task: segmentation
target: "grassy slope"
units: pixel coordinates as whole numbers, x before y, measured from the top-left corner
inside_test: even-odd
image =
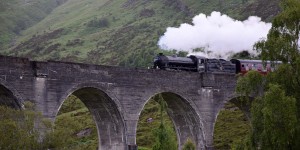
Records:
[[[145,21],[139,21],[138,14],[140,7],[134,8],[123,8],[124,1],[111,1],[108,3],[104,3],[107,1],[97,1],[93,0],[85,1],[74,0],[66,3],[44,20],[36,26],[24,32],[25,38],[24,36],[25,41],[30,38],[33,34],[38,33],[50,32],[53,30],[62,28],[68,33],[64,35],[52,40],[51,43],[58,43],[62,45],[61,48],[57,49],[59,52],[60,58],[77,53],[76,57],[82,58],[87,57],[87,52],[94,50],[95,55],[90,55],[89,62],[92,63],[99,63],[106,64],[105,62],[112,64],[116,64],[117,63],[110,60],[116,58],[110,58],[115,55],[121,55],[126,54],[128,50],[133,50],[125,47],[125,46],[134,43],[140,43],[139,41],[147,36],[143,31],[139,32],[134,29]],[[106,17],[109,21],[110,26],[107,28],[88,27],[87,23],[95,18],[100,19]],[[72,40],[80,38],[84,43],[83,45],[69,46],[70,47],[65,46],[69,40]],[[43,52],[37,51],[41,55],[37,56],[40,59],[45,59],[52,57]],[[100,62],[96,62],[99,57],[92,58],[101,54],[103,60]],[[30,57],[31,53],[27,54],[21,54]],[[36,47],[29,47],[30,51]],[[72,10],[76,10],[77,13],[72,13]],[[157,41],[153,41],[154,46]],[[24,45],[21,49],[26,49]],[[151,5],[155,7],[156,3]],[[131,35],[131,39],[127,37]],[[20,53],[20,49],[16,50]],[[44,47],[50,46],[49,44]],[[165,20],[166,18],[161,19]],[[105,49],[101,48],[105,47]]]
[[[223,110],[221,110],[219,114],[215,125],[214,134],[214,143],[215,149],[222,150],[228,149],[232,149],[233,146],[239,142],[243,142],[242,141],[250,131],[250,123],[249,121],[243,113],[242,111],[237,108],[234,104],[230,103],[228,103]]]
[[[69,139],[65,139],[65,143],[66,143],[65,147],[61,147],[58,149],[63,149],[82,150],[84,149],[89,150],[93,150],[97,148],[98,146],[98,140],[97,129],[93,119],[89,111],[84,105],[81,101],[74,96],[71,95],[65,102],[61,108],[59,114],[56,119],[55,124],[55,130],[60,130],[58,131],[64,130],[63,133],[68,135],[70,136],[64,136],[68,138]],[[86,135],[81,137],[76,135],[81,132],[79,131],[83,131],[86,130],[91,130],[90,134],[86,134]]]
[[[208,14],[213,11],[217,10],[239,19],[245,18],[250,14],[245,13],[245,8],[257,9],[257,7],[247,7],[256,4],[258,0],[229,0],[225,1],[215,0],[201,0],[197,1],[193,0],[164,0],[160,1],[118,0],[111,1],[105,0],[87,0],[83,1],[77,0],[70,0],[59,7],[43,20],[31,28],[25,30],[19,38],[17,44],[11,48],[9,54],[28,57],[41,60],[50,59],[81,62],[99,64],[103,64],[127,66],[147,66],[151,65],[152,58],[159,50],[157,42],[168,26],[178,26],[182,23],[187,22],[191,22],[192,17],[197,14],[202,13]],[[48,35],[62,28],[62,32],[57,33],[55,37],[49,37]],[[103,20],[107,23],[104,25],[100,25]],[[33,37],[40,39],[43,40],[37,40]]]
[[[0,49],[1,51],[5,51],[9,46],[14,44],[15,40],[15,36],[20,36],[22,30],[26,29],[31,26],[42,20],[44,18],[56,7],[61,4],[65,0],[56,0],[58,1],[50,0],[0,0],[0,21],[1,19],[0,26]]]
[[[137,131],[137,144],[139,147],[151,149],[155,141],[155,138],[153,134],[154,130],[158,128],[160,124],[160,116],[159,111],[160,107],[158,103],[153,100],[151,100],[145,105],[144,110],[143,110],[139,119]],[[168,113],[164,113],[163,116],[166,126],[169,128],[174,139],[175,137],[176,139],[176,135],[174,127],[171,120],[167,114]],[[152,122],[148,122],[147,120],[148,118],[152,118],[153,119]]]

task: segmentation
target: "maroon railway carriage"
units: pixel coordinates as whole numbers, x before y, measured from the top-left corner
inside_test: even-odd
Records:
[[[260,60],[250,60],[234,59],[229,60],[234,64],[236,65],[236,73],[246,74],[247,72],[251,70],[258,71],[260,73],[265,75],[266,74],[269,72],[274,71],[275,68],[280,64],[281,64],[281,61],[276,61],[272,63],[271,61],[265,61],[264,63]]]

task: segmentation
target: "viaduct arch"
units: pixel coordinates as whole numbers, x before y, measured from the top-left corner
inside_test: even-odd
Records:
[[[19,109],[22,109],[23,107],[24,100],[23,99],[20,95],[17,90],[12,87],[7,83],[4,80],[0,79],[0,105],[4,105]]]
[[[40,111],[46,117],[54,120],[64,100],[71,94],[73,94],[82,100],[88,108],[93,116],[98,129],[99,145],[99,149],[122,150],[127,150],[136,145],[136,132],[139,116],[144,106],[151,97],[161,92],[168,105],[168,112],[175,126],[180,148],[188,137],[195,141],[198,150],[207,149],[213,149],[213,133],[215,121],[220,110],[226,101],[232,97],[236,83],[236,77],[234,74],[218,73],[204,73],[177,71],[170,71],[146,69],[128,68],[109,66],[93,65],[76,63],[49,61],[45,62],[31,61],[29,59],[16,57],[0,56],[0,90],[5,91],[9,91],[16,102],[21,105],[25,101],[31,101],[35,103],[36,111]]]
[[[177,137],[178,143],[178,148],[181,149],[187,139],[188,138],[192,139],[195,143],[198,148],[201,149],[205,149],[204,145],[205,141],[203,134],[204,132],[203,128],[203,124],[200,116],[196,113],[197,107],[193,102],[193,101],[187,99],[180,95],[184,95],[183,93],[181,94],[175,92],[169,91],[162,91],[159,93],[155,93],[150,97],[148,99],[143,105],[143,107],[138,111],[141,113],[145,105],[150,99],[159,94],[161,94],[163,98],[166,102],[168,107],[167,112],[171,119],[176,130]]]
[[[85,84],[76,85],[72,88],[67,91],[63,95],[61,99],[60,97],[59,104],[55,107],[58,109],[54,109],[53,116],[56,116],[61,106],[70,94],[74,95],[82,101],[89,110],[95,122],[97,129],[98,133],[99,145],[99,149],[103,150],[110,149],[123,149],[126,145],[125,129],[123,119],[121,107],[119,102],[112,96],[108,95],[109,91],[103,90],[103,87],[100,85],[92,83],[83,83]]]

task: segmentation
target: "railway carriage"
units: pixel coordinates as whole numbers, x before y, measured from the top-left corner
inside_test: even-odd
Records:
[[[229,60],[234,64],[236,65],[236,73],[246,74],[247,72],[251,70],[258,71],[260,73],[265,75],[266,74],[270,72],[274,71],[274,70],[277,66],[277,65],[281,64],[281,61],[276,61],[272,63],[271,61],[262,62],[261,60],[252,60],[234,59]]]

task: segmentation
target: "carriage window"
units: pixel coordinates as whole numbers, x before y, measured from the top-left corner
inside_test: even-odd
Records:
[[[245,68],[248,72],[249,68],[249,64],[246,64],[246,68]]]
[[[260,64],[257,65],[257,70],[260,71],[262,71],[262,65]]]
[[[253,64],[248,64],[249,70],[252,70]]]
[[[257,70],[256,65],[257,64],[253,64],[253,70]]]

